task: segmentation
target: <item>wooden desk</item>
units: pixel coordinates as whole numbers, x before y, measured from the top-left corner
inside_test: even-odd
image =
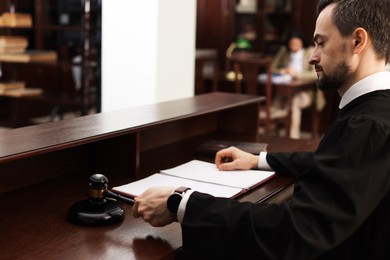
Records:
[[[107,113],[92,115],[79,118],[0,132],[0,203],[2,207],[0,219],[0,250],[2,259],[159,259],[174,259],[182,244],[179,224],[175,223],[162,228],[155,228],[131,216],[131,208],[126,206],[126,217],[123,222],[112,226],[100,227],[83,227],[70,224],[65,219],[66,212],[73,203],[87,198],[88,179],[91,174],[102,173],[108,177],[110,187],[128,182],[156,172],[160,169],[173,166],[194,158],[193,150],[205,140],[216,137],[247,141],[268,141],[270,151],[284,146],[294,150],[314,148],[316,144],[304,140],[304,144],[297,140],[263,139],[257,135],[257,116],[261,97],[223,93],[212,93],[191,98]],[[239,199],[256,202],[284,200],[291,194],[291,179],[277,177]]]

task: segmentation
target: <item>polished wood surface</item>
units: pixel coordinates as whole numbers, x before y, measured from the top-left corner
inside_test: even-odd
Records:
[[[71,224],[66,221],[65,216],[70,206],[77,201],[85,199],[85,195],[87,191],[87,176],[79,175],[67,175],[10,192],[0,193],[0,202],[3,208],[0,225],[2,233],[0,240],[0,251],[3,259],[125,259],[159,259],[166,257],[174,259],[182,244],[180,231],[180,227],[177,223],[161,228],[154,228],[139,219],[134,219],[131,214],[131,207],[125,204],[126,214],[125,220],[121,223],[104,227],[83,227]],[[290,197],[292,180],[277,176],[255,190],[240,197],[241,201],[262,202],[277,202],[278,196],[286,195],[285,199]],[[272,138],[260,139],[269,143],[269,150],[302,150],[311,149],[316,146],[313,141]],[[128,179],[123,177],[110,178],[110,186],[126,183]]]
[[[154,228],[146,224],[140,219],[134,219],[131,215],[131,208],[126,205],[126,216],[124,222],[110,226],[100,227],[84,227],[71,224],[66,221],[66,214],[70,206],[77,201],[84,199],[88,186],[87,179],[80,176],[70,175],[59,178],[0,195],[0,201],[2,209],[0,228],[2,234],[0,240],[0,251],[1,259],[137,259],[156,259],[168,255],[181,246],[181,239],[178,224],[174,224],[163,228]]]
[[[315,149],[316,144],[311,141],[285,140],[272,137],[258,136],[255,123],[261,98],[254,96],[223,93],[212,93],[191,98],[121,111],[94,115],[53,123],[0,132],[0,204],[2,208],[0,219],[0,259],[176,259],[182,243],[179,224],[175,223],[162,228],[154,228],[139,219],[134,219],[131,215],[131,207],[124,204],[126,215],[124,222],[110,226],[100,227],[84,227],[71,224],[66,221],[67,211],[74,203],[87,198],[89,175],[96,173],[105,174],[109,180],[109,187],[120,185],[153,173],[163,168],[177,165],[195,157],[194,149],[207,139],[219,137],[234,140],[269,142],[269,151],[285,149],[296,150]],[[238,199],[255,202],[278,202],[278,198],[287,199],[291,194],[292,180],[278,176]],[[239,124],[231,122],[237,120]],[[204,124],[196,127],[200,123]]]

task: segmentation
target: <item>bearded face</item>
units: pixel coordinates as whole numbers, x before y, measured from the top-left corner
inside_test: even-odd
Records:
[[[329,73],[325,72],[322,68],[320,68],[323,73],[322,77],[318,78],[317,84],[318,88],[323,91],[334,90],[338,91],[337,90],[346,83],[348,76],[350,73],[350,68],[344,60],[337,65],[331,73]],[[315,65],[318,66],[320,65]]]

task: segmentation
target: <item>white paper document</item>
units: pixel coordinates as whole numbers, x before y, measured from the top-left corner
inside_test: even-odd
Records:
[[[174,187],[185,186],[197,191],[210,194],[217,197],[225,197],[232,198],[253,188],[273,177],[275,173],[272,171],[248,170],[236,171],[222,171],[218,170],[215,164],[197,160],[193,160],[186,163],[170,169],[163,170],[159,173],[157,173],[143,179],[127,184],[113,188],[114,191],[133,197],[137,196],[150,187],[157,186],[170,186]]]

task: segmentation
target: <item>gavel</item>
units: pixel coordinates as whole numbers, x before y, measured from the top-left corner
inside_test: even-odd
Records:
[[[116,202],[122,202],[132,206],[134,204],[134,200],[117,193],[108,190],[108,179],[105,175],[99,174],[95,174],[90,177],[88,195],[88,199],[78,202],[71,206],[67,214],[67,218],[71,223],[86,226],[102,226],[117,223],[123,221],[125,214],[123,207]]]
[[[130,198],[121,195],[108,190],[108,180],[106,176],[101,174],[95,174],[90,177],[89,188],[89,193],[88,191],[89,199],[94,203],[104,203],[106,202],[106,198],[110,198],[120,202],[123,202],[127,204],[132,206],[134,204],[134,200]]]

